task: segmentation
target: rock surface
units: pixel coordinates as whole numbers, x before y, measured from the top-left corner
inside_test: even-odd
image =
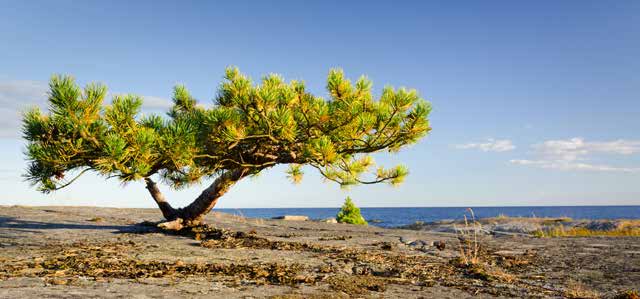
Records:
[[[460,243],[459,234],[397,229],[384,229],[373,226],[337,225],[315,221],[290,221],[253,219],[212,212],[205,220],[213,226],[178,234],[162,232],[155,225],[162,217],[157,209],[122,209],[83,207],[37,207],[1,206],[0,214],[0,298],[271,298],[428,298],[563,297],[570,281],[580,281],[584,288],[599,292],[605,298],[613,297],[617,292],[640,286],[640,243],[638,238],[557,238],[543,239],[530,237],[478,235],[479,265],[472,268],[459,265]],[[439,251],[437,243],[448,244]],[[99,216],[102,221],[90,221]]]

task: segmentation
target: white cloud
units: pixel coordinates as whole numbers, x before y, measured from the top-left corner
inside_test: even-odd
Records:
[[[512,143],[511,140],[497,140],[490,138],[486,142],[478,143],[470,143],[458,145],[454,146],[459,149],[476,149],[480,150],[484,152],[503,152],[512,150],[516,148]]]
[[[574,170],[597,171],[620,172],[635,172],[640,171],[640,168],[634,168],[616,167],[605,165],[597,165],[585,163],[574,162],[558,160],[555,161],[551,160],[521,160],[515,159],[509,161],[514,164],[534,166],[542,168],[552,169],[567,170]]]
[[[571,170],[594,171],[619,172],[640,172],[640,168],[628,167],[619,167],[607,165],[596,164],[592,164],[587,161],[589,156],[598,153],[624,155],[630,155],[640,152],[640,141],[636,140],[625,140],[621,139],[612,141],[598,142],[589,142],[579,137],[563,140],[550,140],[532,146],[539,159],[534,160],[518,159],[509,161],[514,164],[531,166],[550,169]]]
[[[30,107],[39,107],[42,109],[47,109],[47,100],[48,84],[39,81],[17,80],[10,80],[8,81],[0,81],[0,138],[6,137],[15,138],[21,135],[20,129],[21,125],[21,114]],[[143,109],[154,110],[166,110],[172,106],[171,100],[159,97],[151,96],[143,96]]]
[[[550,140],[534,146],[535,149],[547,157],[556,158],[561,158],[565,160],[578,160],[582,157],[592,153],[604,153],[629,155],[635,153],[640,152],[640,141],[628,140],[617,140],[605,142],[587,142],[582,138],[577,137],[566,140]]]

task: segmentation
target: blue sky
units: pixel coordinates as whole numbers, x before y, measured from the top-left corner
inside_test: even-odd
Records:
[[[226,65],[235,65],[255,79],[273,71],[289,79],[304,79],[312,92],[325,96],[326,74],[331,67],[341,67],[353,79],[364,73],[372,79],[377,93],[385,84],[415,88],[433,104],[431,136],[396,155],[383,155],[376,158],[385,165],[407,164],[412,172],[404,185],[396,188],[385,185],[356,187],[346,191],[333,184],[326,183],[310,169],[302,184],[295,186],[285,179],[284,168],[275,167],[258,178],[241,181],[219,203],[219,207],[311,207],[338,206],[348,194],[361,206],[446,206],[640,204],[640,2],[636,1],[459,1],[290,1],[201,1],[4,1],[0,3],[0,147],[0,204],[58,205],[62,204],[131,207],[154,207],[141,182],[125,185],[86,175],[70,187],[50,195],[40,195],[19,177],[26,166],[19,136],[19,112],[29,105],[45,106],[46,81],[54,73],[73,74],[81,85],[94,81],[106,83],[112,93],[135,93],[146,97],[145,113],[162,113],[168,106],[172,86],[183,82],[202,103],[211,103]],[[177,192],[167,190],[167,195],[175,205],[185,205],[198,194],[204,185]]]

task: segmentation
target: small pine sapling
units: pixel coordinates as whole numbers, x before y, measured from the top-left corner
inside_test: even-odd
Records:
[[[361,214],[359,209],[353,202],[350,197],[347,197],[341,209],[338,213],[336,218],[339,223],[344,223],[360,225],[366,225],[368,224]]]

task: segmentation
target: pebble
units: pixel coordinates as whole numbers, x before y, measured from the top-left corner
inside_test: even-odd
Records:
[[[408,244],[411,246],[424,246],[428,245],[428,243],[422,240],[416,240]]]
[[[402,236],[401,238],[400,236],[400,242],[405,244],[409,244],[415,241],[415,239]]]

